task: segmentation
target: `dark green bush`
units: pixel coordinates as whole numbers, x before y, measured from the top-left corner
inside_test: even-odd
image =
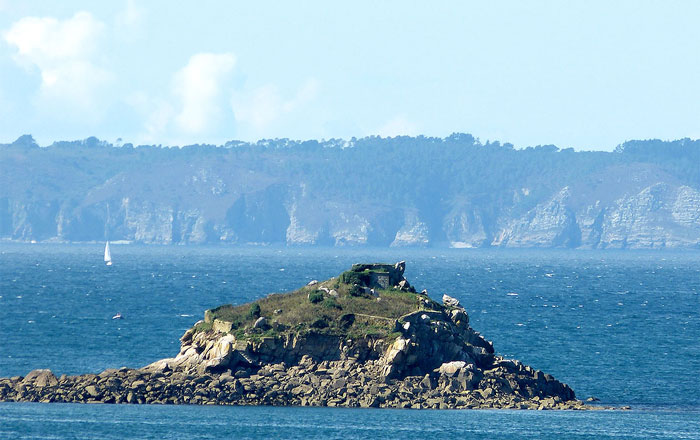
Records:
[[[312,328],[320,329],[328,327],[328,323],[326,319],[324,318],[319,318],[310,324]]]
[[[342,283],[351,285],[356,284],[363,286],[369,285],[370,277],[369,272],[362,272],[346,271],[341,274],[339,278],[340,282]]]
[[[309,294],[308,298],[311,303],[315,304],[320,302],[324,300],[323,292],[319,291],[314,291]]]
[[[255,303],[252,303],[250,307],[247,315],[249,319],[255,319],[259,318],[261,314],[261,310],[259,304]]]
[[[355,315],[351,313],[347,314],[345,314],[340,317],[338,322],[341,328],[346,329],[350,327],[354,324],[355,320]]]
[[[348,291],[349,294],[354,297],[360,297],[364,296],[364,288],[358,285],[352,285]]]

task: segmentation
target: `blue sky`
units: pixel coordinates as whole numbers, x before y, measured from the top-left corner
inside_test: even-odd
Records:
[[[12,141],[21,134],[32,133],[40,144],[95,136],[111,141],[172,145],[281,137],[308,139],[409,135],[446,136],[453,132],[468,132],[484,140],[499,140],[520,147],[549,143],[581,150],[610,150],[627,139],[700,137],[700,1],[667,1],[407,2],[263,2],[205,1],[177,6],[171,1],[0,1],[0,142]]]

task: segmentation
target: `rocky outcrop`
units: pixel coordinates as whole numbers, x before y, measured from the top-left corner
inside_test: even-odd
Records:
[[[661,248],[700,247],[700,192],[686,186],[676,186],[660,183],[643,189],[640,193],[619,199],[607,209],[600,226],[601,231],[599,247],[608,248]]]
[[[551,199],[545,203],[537,206],[521,218],[516,220],[501,231],[491,244],[495,246],[518,247],[577,247],[580,243],[581,232],[576,220],[575,214],[569,205],[571,195],[569,187],[565,187]]]
[[[621,249],[700,248],[700,192],[688,186],[658,183],[644,188],[637,194],[627,194],[606,204],[598,200],[590,204],[575,203],[570,189],[566,187],[545,203],[536,206],[519,219],[510,222],[498,232],[491,245],[502,247],[561,247],[612,248]]]
[[[420,220],[416,212],[407,212],[404,223],[396,233],[394,240],[391,244],[391,247],[405,247],[409,246],[414,247],[422,247],[426,246],[430,243],[429,234],[429,229],[426,223]]]
[[[183,371],[123,368],[90,375],[52,377],[52,382],[41,387],[21,377],[0,378],[0,401],[160,404],[268,405],[301,406],[461,409],[497,408],[512,409],[604,409],[600,406],[588,406],[578,400],[567,399],[567,390],[550,376],[513,361],[498,360],[491,369],[476,372],[460,366],[459,362],[424,376],[409,376],[402,380],[378,381],[382,367],[380,360],[361,363],[349,361],[315,361],[308,356],[293,365],[283,363],[269,364],[253,369],[239,369],[234,372],[228,370],[219,374],[189,374]]]
[[[467,205],[457,206],[450,211],[445,217],[443,223],[443,228],[445,235],[450,247],[455,248],[479,248],[489,244],[489,239],[490,235],[486,229],[486,221],[482,213],[473,206],[466,204]]]
[[[233,323],[216,318],[215,310],[205,312],[205,318],[182,335],[180,352],[173,358],[163,359],[139,369],[126,368],[107,370],[100,374],[57,377],[48,370],[35,370],[26,376],[0,379],[0,401],[266,405],[280,405],[411,408],[593,409],[576,399],[573,389],[551,376],[514,360],[505,359],[495,354],[493,345],[470,327],[468,313],[455,298],[445,295],[441,306],[433,302],[424,294],[415,294],[403,275],[405,263],[401,262],[394,265],[374,264],[355,264],[350,272],[371,278],[374,273],[387,275],[391,289],[401,289],[403,295],[417,295],[419,309],[393,320],[393,331],[385,336],[329,333],[318,330],[298,331],[286,329],[272,317],[259,316],[243,331]],[[359,316],[344,314],[340,319],[340,328],[349,328]],[[379,316],[363,316],[363,319],[387,320]],[[309,288],[324,287],[321,283],[315,283]]]

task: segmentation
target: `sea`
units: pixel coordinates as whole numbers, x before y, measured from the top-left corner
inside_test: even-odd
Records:
[[[0,403],[0,439],[170,439],[245,438],[288,439],[364,438],[432,439],[436,438],[509,439],[700,439],[700,252],[641,251],[317,248],[111,245],[114,264],[108,267],[102,262],[104,244],[32,244],[0,243],[0,377],[23,375],[34,369],[49,368],[56,374],[98,373],[108,368],[139,367],[178,353],[180,335],[204,316],[203,311],[221,304],[241,304],[272,293],[289,291],[313,281],[331,278],[358,262],[405,262],[408,282],[439,301],[444,293],[459,299],[469,314],[472,327],[493,342],[498,355],[520,360],[570,385],[580,399],[595,397],[601,405],[632,407],[626,411],[401,410],[325,408],[15,403]],[[118,312],[124,319],[112,319]]]

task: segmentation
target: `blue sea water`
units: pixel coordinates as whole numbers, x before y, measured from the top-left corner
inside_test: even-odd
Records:
[[[134,368],[177,353],[181,334],[202,316],[205,309],[224,303],[243,303],[271,293],[292,290],[314,279],[324,280],[361,261],[407,261],[406,278],[419,289],[426,288],[435,300],[446,293],[459,299],[470,314],[472,326],[493,342],[497,352],[544,370],[572,386],[579,398],[595,396],[607,405],[631,405],[632,412],[426,411],[308,408],[153,406],[0,403],[0,438],[315,438],[421,438],[462,434],[468,438],[612,438],[617,439],[700,438],[700,254],[678,252],[431,250],[247,248],[112,245],[113,267],[102,264],[102,245],[25,245],[4,243],[0,245],[0,376],[23,375],[35,368],[50,368],[57,374],[96,372],[125,365]],[[111,320],[118,311],[125,319]]]

